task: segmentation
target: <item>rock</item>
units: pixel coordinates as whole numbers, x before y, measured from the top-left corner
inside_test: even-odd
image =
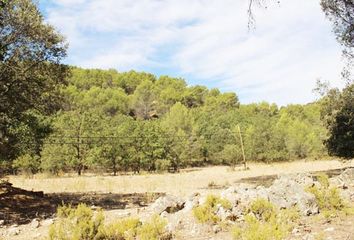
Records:
[[[191,195],[185,203],[184,206],[183,211],[186,212],[190,211],[199,204],[200,204],[200,195],[199,193],[195,193]]]
[[[168,216],[168,212],[165,211],[161,213],[160,216],[164,218],[166,218]]]
[[[307,177],[303,175],[297,176],[293,176],[282,176],[274,181],[273,185],[268,188],[268,197],[271,202],[280,208],[289,208],[295,206],[297,206],[300,211],[303,215],[308,215],[317,214],[319,211],[316,201],[315,196],[305,191],[305,185],[312,183]]]
[[[323,230],[326,232],[333,232],[335,230],[334,227],[330,227]]]
[[[220,232],[222,230],[220,226],[216,225],[215,224],[212,228],[213,232],[216,233]]]
[[[46,220],[42,220],[40,224],[40,225],[45,226],[49,226],[53,224],[54,222],[54,220],[52,219],[44,219]]]
[[[7,235],[10,236],[15,236],[19,234],[20,233],[20,229],[16,226],[18,225],[13,225],[15,226],[11,226],[7,231]]]
[[[330,179],[330,183],[333,185],[337,185],[335,186],[345,189],[349,187],[347,186],[353,186],[354,184],[354,168],[348,168],[345,170],[339,175],[335,177]]]
[[[5,221],[4,220],[0,220],[0,227],[4,225]]]
[[[33,219],[30,224],[30,227],[33,228],[38,228],[40,225],[39,221],[37,219]]]
[[[177,197],[169,195],[158,198],[150,207],[150,209],[155,213],[160,214],[165,211],[168,213],[173,213],[183,209],[185,202],[181,199]]]
[[[222,206],[218,206],[218,211],[217,209],[216,215],[223,221],[224,221],[230,217],[231,215],[231,211],[225,210]]]

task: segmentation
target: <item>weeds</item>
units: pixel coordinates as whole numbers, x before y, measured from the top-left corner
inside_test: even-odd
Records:
[[[344,201],[340,195],[340,190],[335,187],[330,187],[328,176],[324,174],[322,174],[317,177],[317,179],[321,186],[312,186],[306,189],[315,196],[316,202],[319,208],[320,212],[326,219],[328,219],[339,216],[339,215],[344,213],[346,215],[354,214],[354,208],[349,206],[349,204]]]
[[[197,220],[202,223],[207,223],[207,222],[215,224],[216,223],[220,221],[220,218],[216,215],[216,211],[217,211],[219,206],[223,207],[225,209],[231,209],[232,207],[231,203],[227,200],[213,195],[208,195],[206,200],[204,204],[198,206],[193,209],[193,213]]]
[[[49,234],[49,239],[52,240],[131,240],[135,239],[144,240],[166,240],[171,239],[171,235],[165,229],[168,222],[157,215],[152,216],[148,221],[143,223],[138,218],[128,218],[119,220],[108,225],[104,225],[104,217],[101,211],[95,213],[88,207],[84,204],[79,204],[76,209],[69,206],[63,206],[58,208],[57,212],[58,220],[50,227]]]
[[[98,234],[100,230],[103,226],[104,217],[101,211],[96,214],[94,214],[92,210],[84,204],[79,204],[76,209],[69,206],[63,206],[58,208],[57,212],[58,220],[50,227],[49,234],[49,240],[73,240],[94,239]]]
[[[245,223],[241,226],[235,226],[232,230],[232,232],[234,239],[251,240],[280,240],[285,238],[290,232],[293,227],[293,224],[298,220],[300,216],[299,211],[295,208],[288,209],[282,210],[277,210],[275,206],[267,200],[263,199],[258,199],[251,203],[249,209],[245,212],[249,213],[245,216]]]

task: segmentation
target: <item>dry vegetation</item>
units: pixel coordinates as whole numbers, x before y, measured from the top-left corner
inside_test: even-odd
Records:
[[[183,197],[198,191],[200,192],[205,190],[209,191],[218,192],[218,187],[227,186],[244,178],[268,176],[269,175],[318,171],[322,171],[342,168],[346,166],[354,166],[353,161],[344,163],[336,160],[324,160],[320,161],[302,161],[268,164],[255,163],[249,164],[249,170],[242,171],[242,166],[232,172],[229,167],[219,166],[186,170],[179,173],[171,174],[151,174],[112,176],[89,176],[73,177],[69,176],[63,177],[50,177],[43,175],[36,175],[30,178],[23,176],[10,176],[9,179],[14,186],[29,190],[43,191],[46,193],[71,192],[81,192],[128,193],[163,192]]]

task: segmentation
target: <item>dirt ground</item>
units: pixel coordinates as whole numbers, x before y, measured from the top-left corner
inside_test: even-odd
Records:
[[[0,229],[0,240],[2,235],[11,240],[42,239],[46,236],[51,222],[44,219],[52,217],[57,206],[63,203],[70,203],[74,205],[83,202],[93,207],[100,207],[104,209],[107,221],[112,221],[118,218],[140,214],[150,203],[163,194],[171,194],[176,196],[185,197],[197,192],[204,194],[213,193],[218,193],[226,187],[239,182],[244,182],[262,185],[268,185],[275,179],[278,174],[283,174],[307,172],[319,172],[324,171],[330,175],[339,174],[343,168],[354,167],[354,161],[344,162],[333,160],[324,161],[300,161],[288,163],[278,163],[270,165],[262,164],[249,164],[249,170],[244,171],[240,168],[233,172],[227,167],[211,167],[185,170],[179,173],[171,174],[158,174],[111,176],[69,176],[60,178],[46,177],[42,175],[38,175],[28,178],[21,176],[10,176],[6,179],[13,184],[10,191],[0,188],[0,220],[5,220]],[[307,219],[299,226],[298,231],[292,234],[291,239],[313,239],[307,235],[324,237],[319,239],[354,239],[354,217],[348,217],[331,223],[315,220]],[[197,239],[231,239],[230,233],[220,233],[216,236],[210,229],[206,229],[205,234]],[[20,231],[10,236],[6,235],[15,223]],[[38,224],[30,221],[38,219]]]
[[[22,176],[9,176],[8,180],[16,187],[28,190],[41,191],[45,193],[83,193],[87,192],[106,193],[115,193],[124,194],[153,192],[162,193],[166,193],[182,197],[186,197],[193,193],[207,190],[210,191],[210,187],[214,187],[215,193],[220,188],[227,186],[246,178],[259,177],[263,177],[265,182],[274,175],[305,172],[322,171],[340,169],[345,167],[354,166],[354,161],[341,162],[336,160],[310,161],[301,160],[303,161],[270,164],[252,163],[248,165],[250,169],[245,171],[240,167],[232,172],[229,167],[221,166],[188,169],[184,170],[179,173],[151,174],[111,176],[83,176],[79,177],[75,176],[63,177],[47,177],[44,175],[36,175],[31,178],[27,178]]]

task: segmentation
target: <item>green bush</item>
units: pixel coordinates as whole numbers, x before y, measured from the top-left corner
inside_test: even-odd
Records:
[[[101,228],[97,238],[97,240],[134,240],[137,235],[137,230],[140,225],[141,227],[141,223],[139,219],[133,218],[126,218],[128,219],[123,219],[116,222],[110,224],[103,228]]]
[[[137,231],[138,236],[137,234],[139,240],[166,240],[171,238],[170,234],[167,233],[165,227],[166,229],[167,222],[164,218],[163,220],[159,215],[153,215],[150,220],[146,222],[139,227]]]
[[[248,214],[245,218],[245,226],[241,227],[237,226],[232,229],[232,232],[234,239],[251,240],[280,240],[285,238],[288,234],[288,226],[279,223],[274,220],[267,222],[263,222],[259,220],[254,216]]]
[[[245,223],[242,225],[237,225],[232,228],[232,234],[234,239],[247,240],[280,240],[285,238],[290,232],[293,227],[294,222],[298,220],[300,216],[299,211],[295,208],[286,209],[282,210],[277,210],[275,206],[271,203],[265,199],[257,199],[251,203],[249,209],[245,210],[248,214],[245,217]]]
[[[20,170],[22,173],[29,174],[34,174],[38,172],[40,168],[40,158],[37,156],[33,156],[29,154],[24,154],[26,155],[23,155],[14,160],[12,164],[13,168]]]
[[[193,209],[193,213],[199,222],[204,223],[214,223],[214,224],[220,221],[220,219],[216,214],[217,208],[220,204],[223,208],[227,209],[231,209],[232,208],[231,204],[228,200],[224,199],[221,198],[214,195],[208,195],[206,201],[203,205],[198,206]]]
[[[168,160],[163,159],[159,159],[155,161],[156,170],[159,172],[164,172],[168,170],[171,165],[171,162]]]
[[[167,221],[157,215],[153,215],[149,221],[142,223],[138,218],[128,218],[119,220],[108,225],[104,225],[104,217],[102,211],[95,213],[88,207],[84,204],[79,204],[76,209],[69,206],[63,206],[58,208],[57,213],[58,220],[50,227],[49,234],[49,239],[52,240],[132,240],[136,239],[143,240],[166,240],[171,239],[172,235],[167,232],[166,229]]]
[[[349,206],[349,204],[345,202],[340,195],[340,190],[336,187],[331,187],[329,183],[328,176],[324,174],[317,176],[317,179],[321,186],[312,186],[306,189],[315,196],[317,205],[318,205],[320,211],[325,218],[329,218],[338,216],[339,214],[343,213],[348,215],[354,212],[353,208]]]
[[[259,198],[252,202],[249,209],[249,212],[253,213],[257,218],[261,220],[268,221],[271,217],[275,215],[275,206],[267,200],[262,198]]]
[[[340,195],[339,190],[338,188],[334,187],[330,187],[328,177],[325,175],[321,175],[317,178],[321,186],[312,186],[307,189],[307,190],[315,196],[317,204],[318,204],[320,211],[333,210],[342,210],[345,206],[344,202]]]
[[[57,213],[58,220],[50,227],[49,234],[49,240],[81,240],[96,239],[96,238],[102,230],[100,230],[104,227],[103,223],[104,219],[103,213],[101,211],[95,214],[94,214],[92,210],[84,204],[79,204],[76,209],[69,206],[63,206],[58,208]]]

